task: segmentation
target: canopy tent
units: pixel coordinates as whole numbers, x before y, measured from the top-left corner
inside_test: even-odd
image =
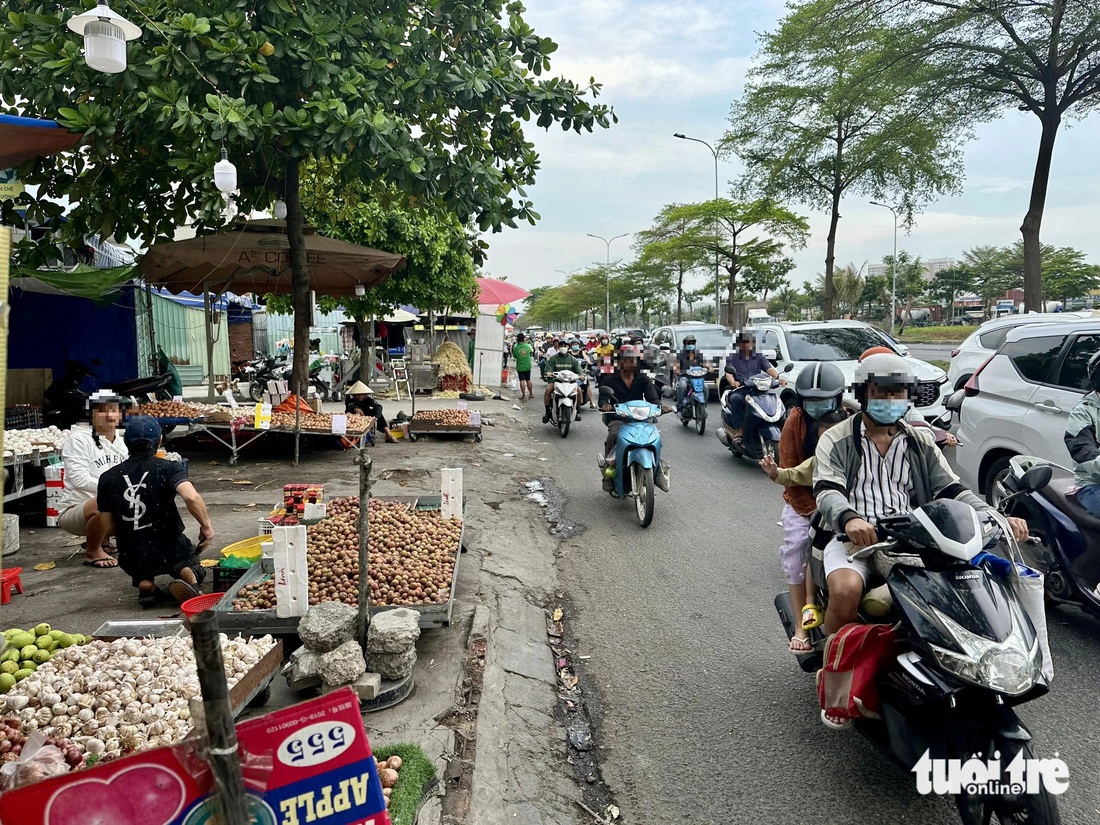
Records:
[[[479,286],[479,296],[477,302],[479,306],[491,304],[495,305],[506,304],[529,297],[530,293],[514,284],[499,280],[479,277],[477,281]]]
[[[228,231],[179,241],[154,244],[142,259],[141,267],[149,282],[175,293],[186,291],[195,293],[227,291],[284,294],[293,292],[285,221],[253,220]],[[403,256],[356,245],[317,234],[314,227],[305,227],[305,245],[311,289],[321,294],[338,297],[354,297],[357,287],[370,288],[383,282],[407,263]]]
[[[82,134],[67,131],[55,121],[6,115],[0,115],[0,169],[12,168],[34,157],[43,157],[72,148],[83,138]]]

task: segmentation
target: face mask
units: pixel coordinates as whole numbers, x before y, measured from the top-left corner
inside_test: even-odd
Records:
[[[835,400],[831,399],[823,401],[818,400],[814,401],[808,400],[803,402],[803,411],[810,417],[814,419],[818,419],[835,409]]]
[[[601,342],[602,347],[603,346],[607,346],[609,344],[609,340],[605,339],[604,338]]]
[[[909,407],[909,401],[905,399],[870,399],[867,404],[867,413],[876,422],[883,425],[892,424],[905,416]]]
[[[565,347],[559,347],[558,350],[557,350],[559,354],[564,355],[568,353],[568,349]]]
[[[685,346],[685,350],[689,352],[692,352],[696,350],[696,345],[692,344]]]

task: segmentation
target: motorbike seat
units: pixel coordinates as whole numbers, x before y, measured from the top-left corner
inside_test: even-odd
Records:
[[[1061,512],[1072,520],[1079,528],[1100,535],[1100,519],[1090,513],[1078,502],[1076,496],[1067,495],[1067,490],[1075,484],[1073,475],[1067,472],[1056,472],[1049,485],[1040,493],[1048,500]]]

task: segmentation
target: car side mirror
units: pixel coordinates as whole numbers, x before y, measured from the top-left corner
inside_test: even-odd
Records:
[[[1051,466],[1045,464],[1032,467],[1026,471],[1019,481],[1017,485],[1020,491],[1033,492],[1043,489],[1049,484],[1053,474],[1053,470]]]
[[[763,350],[762,353],[766,359],[770,361],[774,364],[778,358],[776,350]]]
[[[910,348],[906,345],[898,343],[897,342],[896,348],[901,356],[905,357],[910,357]]]
[[[660,351],[665,352],[669,352],[671,349],[670,345],[666,343],[659,344]]]
[[[956,413],[960,412],[963,401],[965,397],[965,392],[962,388],[952,393],[944,402],[945,407],[951,412]]]

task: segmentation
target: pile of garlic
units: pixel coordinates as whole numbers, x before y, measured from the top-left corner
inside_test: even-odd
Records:
[[[64,649],[0,698],[0,715],[18,718],[25,732],[42,729],[46,734],[70,739],[82,752],[113,758],[125,753],[179,742],[191,729],[190,700],[200,693],[191,640],[184,637],[121,639],[111,642],[97,641]],[[249,640],[239,637],[231,639],[222,634],[221,642],[227,680],[231,688],[276,644],[271,635]]]
[[[13,456],[30,455],[36,448],[43,452],[59,451],[64,441],[70,434],[69,430],[60,430],[55,425],[47,428],[33,429],[12,429],[4,432],[4,457],[9,459]]]

